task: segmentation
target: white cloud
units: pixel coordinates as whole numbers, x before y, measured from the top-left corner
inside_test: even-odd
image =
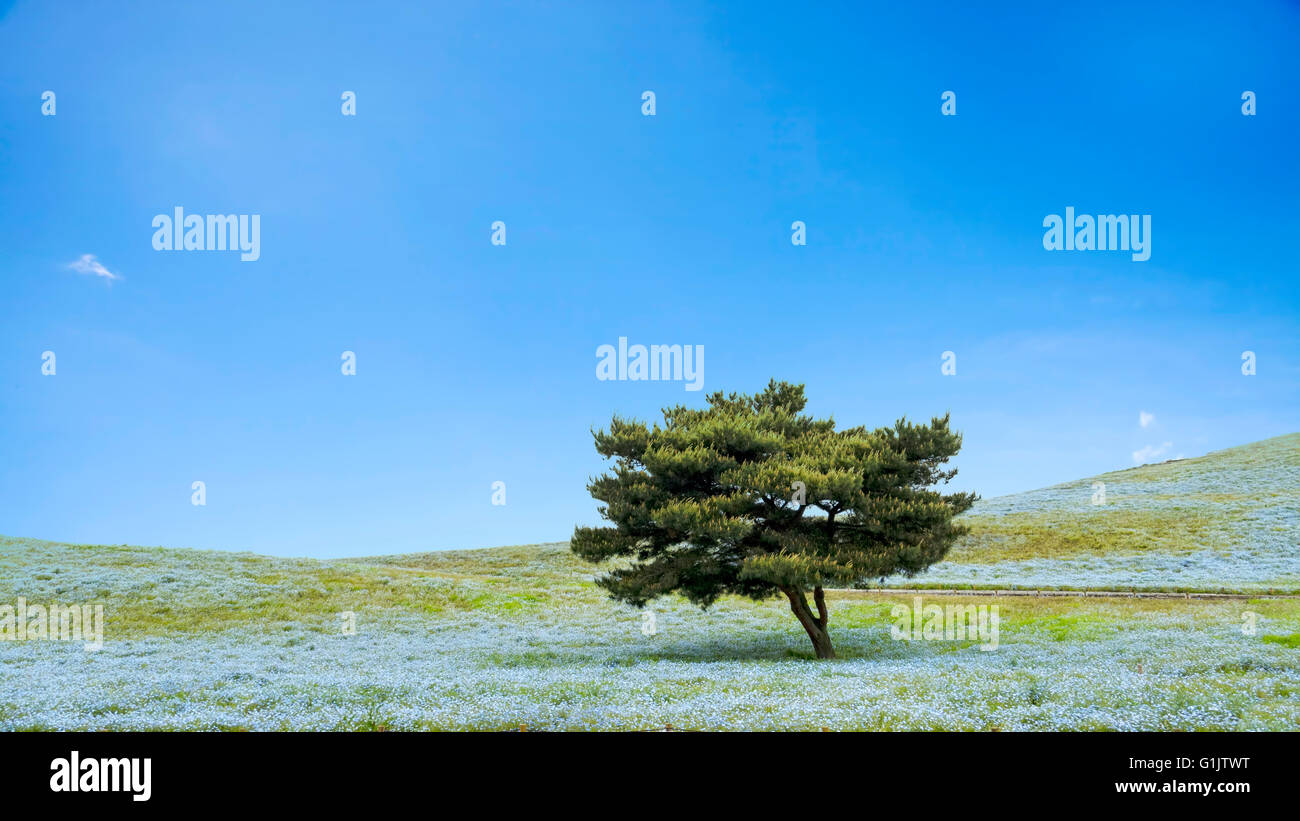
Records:
[[[84,254],[77,260],[69,264],[69,268],[79,273],[93,275],[106,278],[110,281],[123,279],[123,277],[110,271],[99,262],[94,254]]]
[[[1140,411],[1139,418],[1139,423],[1142,428],[1146,428],[1150,426],[1150,424],[1154,422],[1155,418],[1154,414],[1149,413],[1145,411]]]
[[[1133,452],[1132,457],[1135,464],[1142,464],[1153,461],[1167,452],[1172,446],[1172,442],[1166,442],[1157,447],[1150,445],[1145,446],[1139,450]]]

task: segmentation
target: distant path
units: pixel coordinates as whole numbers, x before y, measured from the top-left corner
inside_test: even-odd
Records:
[[[851,589],[828,588],[828,592],[863,594],[891,594],[895,595],[912,594],[963,596],[1091,597],[1098,598],[1206,599],[1234,600],[1249,599],[1300,599],[1300,594],[1258,593],[1223,593],[1193,592],[1181,593],[1152,591],[1090,590],[1083,591],[1046,589],[1042,590],[993,590],[938,588],[885,588]]]

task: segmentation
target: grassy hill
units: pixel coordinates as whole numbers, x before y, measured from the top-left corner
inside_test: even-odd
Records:
[[[558,544],[325,561],[182,549],[72,545],[0,536],[0,603],[103,604],[107,624],[103,649],[91,653],[72,642],[0,640],[0,729],[620,729],[681,728],[818,729],[1293,729],[1300,725],[1300,600],[1001,599],[978,591],[936,602],[998,605],[1000,612],[999,647],[983,652],[975,640],[895,641],[890,608],[912,596],[850,591],[831,594],[831,629],[841,660],[813,662],[802,630],[781,603],[726,600],[705,614],[673,599],[654,604],[655,630],[647,635],[644,613],[608,602],[591,582],[595,571]],[[1190,459],[1139,468],[982,503],[968,515],[973,532],[945,562],[920,577],[886,582],[957,587],[1091,587],[1259,591],[1300,589],[1300,434]],[[1093,480],[1106,483],[1106,505],[1092,505]],[[346,611],[356,615],[356,634],[342,631]]]
[[[982,501],[965,517],[972,535],[954,547],[948,559],[915,579],[887,579],[890,586],[1099,589],[1229,592],[1300,592],[1300,434],[1293,434],[1192,458],[1133,468],[1025,493]],[[1094,504],[1097,483],[1104,484],[1104,504]]]

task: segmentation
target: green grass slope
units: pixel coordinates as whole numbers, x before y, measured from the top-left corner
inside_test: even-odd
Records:
[[[1036,491],[982,501],[964,517],[972,533],[954,547],[947,560],[912,580],[891,579],[893,585],[987,588],[1006,587],[1234,592],[1300,592],[1300,434],[1292,434],[1202,456],[1113,472]]]

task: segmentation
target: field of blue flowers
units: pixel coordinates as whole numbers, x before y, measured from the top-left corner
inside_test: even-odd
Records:
[[[1298,587],[1300,436],[981,503],[972,513],[972,534],[943,564],[916,578],[886,581],[919,585],[1059,586],[1233,589],[1248,594],[1236,599],[1046,598],[998,596],[982,591],[930,599],[999,607],[998,648],[984,651],[975,639],[899,640],[893,636],[895,606],[912,607],[914,595],[852,590],[831,593],[831,632],[841,659],[814,661],[804,632],[781,602],[727,599],[704,613],[678,600],[659,600],[648,613],[609,602],[591,582],[597,573],[558,544],[324,562],[211,551],[72,545],[0,536],[0,603],[100,604],[106,614],[102,649],[88,650],[78,641],[0,640],[0,730],[50,729],[326,730],[645,730],[656,729],[1283,730],[1300,728],[1300,599],[1267,597],[1266,590]],[[1095,481],[1106,482],[1106,506],[1090,503]]]

